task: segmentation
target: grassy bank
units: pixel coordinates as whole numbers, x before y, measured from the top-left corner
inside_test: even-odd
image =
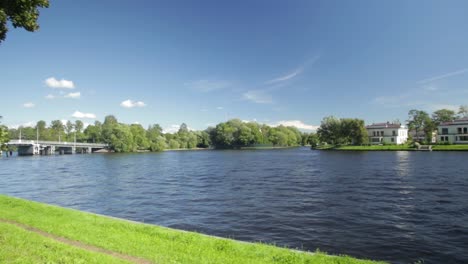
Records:
[[[435,145],[431,148],[435,151],[468,151],[468,145]]]
[[[340,146],[332,149],[339,150],[362,151],[412,151],[416,150],[416,149],[408,145],[372,145],[368,146]]]
[[[180,231],[152,225],[142,224],[107,217],[48,205],[0,195],[0,263],[130,263],[145,263],[118,258],[107,253],[95,252],[72,245],[38,234],[37,230],[67,240],[71,240],[84,245],[88,245],[125,255],[136,257],[155,263],[326,263],[355,264],[353,263],[379,263],[374,261],[360,260],[345,256],[331,256],[320,253],[309,253],[290,250],[269,245],[239,242],[232,240],[212,237],[196,233]]]
[[[417,149],[409,145],[381,145],[359,146],[353,146],[349,145],[345,146],[339,146],[327,145],[316,148],[318,150],[329,150],[352,151],[416,151]],[[432,145],[432,151],[468,151],[468,145]]]

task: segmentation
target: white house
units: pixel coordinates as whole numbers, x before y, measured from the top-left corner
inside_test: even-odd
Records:
[[[438,127],[438,134],[437,138],[440,143],[448,142],[454,144],[468,144],[468,118],[460,118],[462,119],[457,119],[453,121],[441,123]]]
[[[392,144],[403,144],[407,142],[408,136],[408,129],[400,124],[396,123],[392,123],[386,122],[388,123],[375,123],[371,125],[366,126],[367,132],[368,132],[369,140],[370,144],[381,144],[385,143]]]

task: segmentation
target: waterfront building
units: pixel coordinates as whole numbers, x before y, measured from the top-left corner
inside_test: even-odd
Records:
[[[468,117],[466,117],[447,122],[441,123],[438,127],[438,134],[437,138],[439,143],[443,143],[447,142],[453,144],[468,144]]]
[[[365,126],[368,133],[369,139],[369,144],[385,144],[383,143],[392,144],[397,144],[397,145],[406,143],[408,136],[408,129],[400,124],[398,123],[393,123],[388,122],[384,123],[375,123],[371,125]]]

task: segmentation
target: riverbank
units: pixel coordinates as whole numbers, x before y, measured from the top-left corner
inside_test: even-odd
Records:
[[[359,146],[350,146],[352,145],[344,146],[336,146],[328,145],[326,146],[318,147],[317,150],[328,150],[351,151],[417,151],[418,149],[409,145],[381,145]],[[431,145],[433,151],[468,151],[468,145]]]
[[[343,263],[383,263],[356,259],[346,256],[331,256],[317,252],[313,253],[297,251],[258,243],[248,243],[209,236],[192,232],[186,232],[158,226],[134,222],[78,211],[0,195],[0,244],[0,262],[20,262],[43,263],[49,262],[82,263]]]

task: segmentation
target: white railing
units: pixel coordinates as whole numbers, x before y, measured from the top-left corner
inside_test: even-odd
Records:
[[[60,146],[81,147],[88,147],[101,148],[105,148],[109,146],[107,144],[95,143],[90,143],[72,142],[68,142],[48,141],[42,141],[28,140],[24,140],[18,139],[20,140],[11,140],[6,144],[11,145],[30,145],[37,144],[41,145]]]

